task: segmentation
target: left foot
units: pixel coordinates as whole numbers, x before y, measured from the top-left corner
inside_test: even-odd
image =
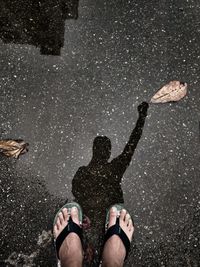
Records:
[[[63,242],[59,250],[59,256],[61,263],[62,266],[67,266],[73,264],[74,267],[78,266],[82,266],[83,256],[83,251],[81,241],[78,235],[77,234],[72,232],[73,233],[69,233]],[[78,214],[78,210],[76,207],[72,207],[70,214],[67,209],[68,208],[63,208],[63,209],[58,215],[58,217],[53,229],[54,237],[56,239],[62,231],[67,225],[70,217],[71,216],[72,221],[76,223],[76,224],[80,226],[80,223]]]

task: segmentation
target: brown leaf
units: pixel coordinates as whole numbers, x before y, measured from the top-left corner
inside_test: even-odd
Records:
[[[184,97],[187,93],[187,83],[183,83],[179,81],[170,81],[169,83],[164,86],[151,98],[150,102],[153,103],[164,103],[174,101],[178,101]]]
[[[26,143],[22,140],[0,140],[0,152],[4,154],[5,156],[10,157],[17,158],[21,155],[27,152],[28,150],[28,143]]]

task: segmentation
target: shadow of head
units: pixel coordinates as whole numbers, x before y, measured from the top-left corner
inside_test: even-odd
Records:
[[[110,157],[111,153],[111,142],[109,138],[105,136],[98,136],[94,139],[93,144],[93,160],[98,161],[108,161]]]

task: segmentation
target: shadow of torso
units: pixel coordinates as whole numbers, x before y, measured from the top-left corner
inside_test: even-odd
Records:
[[[111,205],[117,203],[123,203],[123,193],[121,187],[121,181],[125,168],[121,165],[117,164],[116,160],[111,162],[103,165],[101,164],[90,164],[87,166],[80,167],[74,177],[73,182],[72,191],[76,199],[76,201],[82,205],[83,211],[91,220],[93,222],[94,219],[100,218],[105,215],[105,210]]]

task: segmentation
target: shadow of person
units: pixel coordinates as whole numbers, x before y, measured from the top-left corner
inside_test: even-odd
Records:
[[[148,103],[144,102],[138,106],[139,117],[127,143],[124,148],[123,152],[118,156],[109,162],[109,160],[111,153],[111,142],[109,138],[105,136],[98,136],[94,139],[93,146],[93,155],[91,160],[87,166],[80,167],[76,173],[72,181],[72,192],[77,202],[82,206],[84,214],[88,217],[91,222],[91,228],[87,231],[91,231],[90,237],[96,245],[101,243],[103,234],[106,210],[112,205],[116,203],[124,203],[123,192],[121,187],[121,183],[123,175],[130,163],[137,145],[141,137],[145,121],[147,115]],[[99,243],[97,240],[99,236]]]
[[[9,43],[26,44],[33,45],[40,48],[41,54],[48,55],[60,55],[61,49],[64,45],[65,19],[78,19],[78,8],[79,0],[55,0],[57,1],[45,0],[41,1],[37,0],[17,0],[19,1],[13,0],[2,0],[0,3],[0,37],[4,43]]]

